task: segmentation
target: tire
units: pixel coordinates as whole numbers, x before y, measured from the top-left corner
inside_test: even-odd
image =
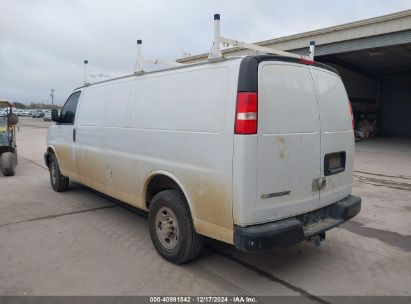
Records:
[[[15,170],[17,162],[16,160],[16,156],[11,152],[4,152],[6,153],[2,153],[0,157],[0,165],[2,173],[5,176],[11,176],[15,175]]]
[[[152,200],[149,211],[148,220],[150,235],[155,248],[163,258],[176,264],[182,264],[194,259],[201,251],[203,244],[203,240],[202,236],[196,233],[193,225],[190,211],[186,200],[181,192],[176,190],[165,190],[155,195]]]
[[[51,185],[54,191],[58,192],[62,192],[67,191],[69,184],[69,178],[66,177],[61,174],[56,155],[51,153],[49,166],[50,178]]]

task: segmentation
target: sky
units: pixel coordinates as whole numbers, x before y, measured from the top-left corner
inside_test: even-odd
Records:
[[[172,61],[189,53],[193,55],[210,51],[213,35],[213,13],[221,13],[221,33],[226,37],[248,42],[255,42],[289,35],[397,12],[411,8],[411,0],[302,0],[286,1],[270,0],[238,1],[224,0],[214,1],[150,0],[0,0],[0,98],[26,103],[35,102],[51,103],[50,90],[54,89],[54,100],[56,104],[63,104],[73,89],[82,85],[84,74],[83,59],[89,60],[89,75],[105,75],[91,78],[91,82],[132,73],[136,58],[136,39],[143,39],[144,58]],[[156,68],[147,65],[147,69]]]

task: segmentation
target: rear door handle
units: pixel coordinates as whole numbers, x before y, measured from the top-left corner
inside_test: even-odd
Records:
[[[77,141],[76,140],[76,130],[74,127],[73,132],[73,142]]]

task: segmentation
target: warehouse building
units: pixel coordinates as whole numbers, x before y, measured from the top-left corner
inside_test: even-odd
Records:
[[[279,38],[258,42],[257,44],[262,46],[301,54],[308,55],[310,41],[316,41],[315,60],[324,63],[331,65],[339,71],[345,85],[354,110],[356,129],[360,131],[362,136],[371,137],[375,135],[405,137],[411,136],[411,10],[408,10],[392,14],[345,24]],[[236,47],[223,50],[224,57],[252,54],[257,52]],[[202,54],[177,60],[182,63],[192,63],[206,60],[208,54]]]

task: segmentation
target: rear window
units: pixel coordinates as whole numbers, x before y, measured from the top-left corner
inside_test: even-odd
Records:
[[[262,133],[267,134],[301,133],[314,132],[318,132],[319,128],[318,106],[316,101],[314,88],[308,68],[304,65],[288,63],[276,62],[271,63],[267,62],[260,63],[259,82],[259,114]]]
[[[344,85],[340,77],[335,74],[325,70],[313,67],[311,70],[318,95],[318,99],[321,122],[321,130],[330,132],[337,131],[352,131],[352,124],[348,98]]]

